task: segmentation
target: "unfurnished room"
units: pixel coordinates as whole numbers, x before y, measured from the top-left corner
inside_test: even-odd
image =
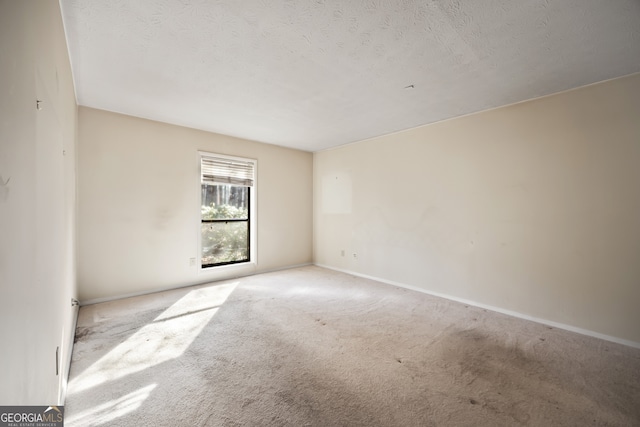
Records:
[[[640,2],[636,0],[356,0],[24,0],[0,1],[0,426],[229,426],[640,426]]]

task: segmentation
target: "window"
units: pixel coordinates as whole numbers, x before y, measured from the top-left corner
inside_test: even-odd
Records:
[[[252,258],[251,243],[254,232],[252,217],[255,183],[256,160],[235,158],[207,153],[200,153],[201,173],[201,236],[200,240],[201,254],[201,267],[205,268],[231,264],[251,262]]]

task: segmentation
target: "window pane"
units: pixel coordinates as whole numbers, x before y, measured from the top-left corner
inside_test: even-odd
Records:
[[[201,189],[201,199],[202,203],[201,208],[201,219],[248,219],[249,199],[249,195],[250,187],[227,185],[216,185],[202,184]]]
[[[201,226],[202,240],[202,266],[207,265],[230,262],[244,261],[248,261],[248,230],[249,222],[242,221],[238,222],[226,222],[204,223]]]

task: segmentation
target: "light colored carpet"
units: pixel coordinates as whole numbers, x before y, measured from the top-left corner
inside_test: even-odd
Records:
[[[67,426],[503,426],[523,425],[542,426],[623,426],[640,425],[640,354],[639,350],[317,267],[305,267],[84,307],[80,310],[65,412]]]

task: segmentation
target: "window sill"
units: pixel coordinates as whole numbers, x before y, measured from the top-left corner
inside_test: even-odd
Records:
[[[208,267],[204,268],[200,267],[198,269],[198,274],[202,276],[209,276],[213,277],[220,276],[225,276],[232,277],[238,274],[243,274],[241,275],[252,273],[257,269],[257,263],[254,261],[250,261],[248,262]]]

